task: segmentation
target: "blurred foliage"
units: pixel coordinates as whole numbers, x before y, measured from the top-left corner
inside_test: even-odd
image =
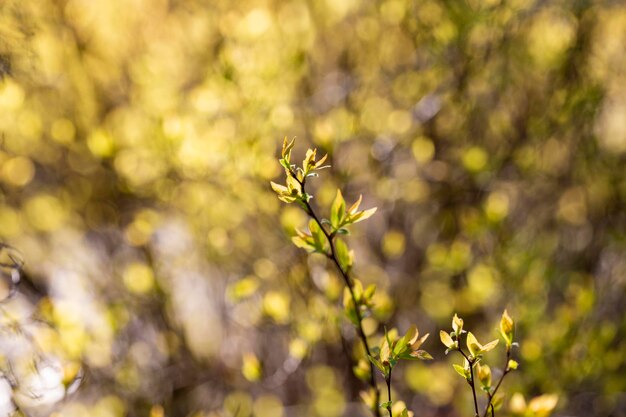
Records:
[[[364,206],[380,208],[375,216],[348,237],[359,262],[354,272],[365,284],[376,283],[375,316],[405,330],[413,322],[425,333],[448,327],[451,314],[458,312],[481,340],[491,340],[497,331],[488,327],[505,307],[516,318],[520,371],[507,379],[507,410],[514,416],[552,404],[554,397],[536,397],[541,393],[559,394],[556,415],[626,415],[626,319],[624,315],[626,286],[626,6],[617,1],[461,0],[179,1],[3,0],[0,4],[0,238],[20,250],[26,262],[19,293],[3,302],[1,369],[19,376],[23,392],[11,388],[16,381],[0,380],[0,405],[4,413],[17,404],[31,415],[80,416],[315,416],[366,415],[357,397],[362,385],[348,371],[341,340],[355,338],[339,314],[342,283],[320,258],[307,259],[287,240],[306,220],[296,208],[281,209],[267,182],[281,174],[275,160],[282,136],[295,136],[329,154],[332,171],[316,183],[316,204],[328,208],[339,186],[349,202],[364,194]],[[425,347],[438,360],[399,368],[395,388],[416,416],[467,416],[468,392],[430,340]],[[79,372],[85,375],[76,393],[65,393]]]

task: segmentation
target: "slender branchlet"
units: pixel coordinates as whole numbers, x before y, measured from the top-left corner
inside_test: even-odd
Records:
[[[391,376],[392,370],[390,370],[388,375],[385,379],[386,384],[387,388],[388,400],[387,405],[387,409],[390,417],[393,417],[392,407],[393,401],[392,403],[391,392]]]
[[[368,380],[370,391],[362,393],[362,397],[375,416],[380,417],[380,408],[386,408],[391,416],[393,416],[391,394],[391,371],[400,359],[431,359],[430,355],[419,348],[428,335],[418,338],[419,333],[416,327],[412,326],[403,337],[399,338],[396,331],[390,332],[385,331],[380,347],[370,345],[363,327],[363,320],[370,311],[376,287],[372,284],[365,288],[362,283],[351,275],[354,255],[340,236],[348,233],[347,227],[370,217],[375,213],[376,208],[359,211],[361,198],[348,208],[341,192],[337,189],[337,194],[331,206],[329,219],[322,218],[310,202],[312,197],[307,191],[307,179],[318,175],[316,171],[326,168],[324,164],[326,156],[316,160],[316,150],[308,149],[301,167],[291,164],[291,152],[295,141],[284,139],[280,163],[286,171],[286,185],[271,183],[272,188],[282,202],[299,204],[309,217],[308,231],[296,230],[296,235],[292,237],[293,244],[312,253],[320,253],[330,260],[336,267],[345,285],[343,301],[345,314],[354,326],[357,334],[363,346],[367,359],[360,360],[354,371],[357,376]],[[380,394],[375,375],[376,368],[384,376],[387,387],[388,402],[380,404]],[[408,417],[412,415],[400,401],[395,405],[401,408],[400,417]]]
[[[455,314],[452,321],[452,332],[440,331],[441,342],[446,346],[446,354],[451,351],[458,351],[464,359],[463,365],[453,364],[454,369],[466,380],[472,391],[474,413],[475,417],[486,417],[490,412],[492,417],[495,417],[495,410],[501,405],[502,397],[496,395],[506,375],[512,370],[517,369],[518,363],[511,359],[511,348],[517,345],[513,342],[514,332],[514,323],[505,309],[500,322],[500,334],[506,345],[506,362],[501,376],[495,386],[492,386],[492,376],[490,366],[483,364],[483,355],[497,346],[500,341],[497,339],[483,345],[476,338],[472,333],[463,329],[464,321]],[[487,402],[482,414],[479,410],[477,388],[477,381],[487,397]],[[460,339],[464,333],[467,350],[460,344]]]

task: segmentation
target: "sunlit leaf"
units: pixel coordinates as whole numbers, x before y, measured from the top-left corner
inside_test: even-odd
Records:
[[[514,334],[514,323],[512,319],[508,314],[507,310],[504,310],[502,317],[500,321],[500,325],[499,327],[500,333],[504,340],[507,346],[511,346],[513,342]]]
[[[288,162],[290,161],[291,151],[293,148],[295,144],[295,137],[289,141],[285,136],[282,147],[281,156]]]
[[[350,223],[354,224],[367,219],[371,217],[377,210],[378,209],[376,207],[362,211],[350,216]]]
[[[353,260],[353,253],[349,250],[347,245],[342,239],[336,238],[334,242],[335,246],[335,250],[337,258],[341,266],[344,271],[349,271],[352,266]]]
[[[455,347],[456,343],[452,338],[449,333],[441,329],[440,334],[440,339],[441,341],[447,348],[452,349]]]
[[[452,322],[452,327],[457,336],[461,335],[463,327],[463,320],[456,315],[455,313]]]
[[[466,374],[465,369],[464,367],[457,364],[453,364],[453,368],[454,368],[456,372],[464,378],[466,378]]]
[[[340,190],[338,188],[336,196],[331,206],[331,213],[330,220],[332,225],[334,229],[338,229],[342,224],[344,219],[345,213],[345,201]]]
[[[410,353],[410,356],[417,358],[421,360],[432,360],[433,358],[429,353],[424,350],[415,350]]]
[[[348,209],[348,213],[352,215],[356,213],[360,204],[362,200],[362,195],[360,195],[358,200]]]
[[[468,332],[466,341],[468,350],[470,351],[471,355],[475,357],[479,355],[481,353],[482,349],[482,345],[480,345],[475,336],[470,332]]]
[[[482,386],[482,387],[487,389],[491,387],[492,376],[490,367],[487,365],[476,364],[476,369],[478,377],[478,378]]]

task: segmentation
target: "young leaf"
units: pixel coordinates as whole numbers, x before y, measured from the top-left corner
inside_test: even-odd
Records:
[[[305,175],[309,173],[313,168],[315,165],[316,151],[318,150],[314,149],[308,149],[306,153],[305,158],[303,161],[302,169]]]
[[[482,346],[482,352],[480,353],[485,353],[495,348],[499,342],[500,341],[496,339]]]
[[[394,401],[392,408],[393,416],[406,417],[413,417],[413,413],[407,409],[407,408],[406,404],[402,401]]]
[[[463,327],[463,320],[456,315],[458,314],[455,314],[452,321],[452,327],[457,337],[461,335]]]
[[[306,250],[309,252],[315,252],[316,248],[315,245],[311,242],[299,236],[293,236],[291,239],[295,246]]]
[[[446,332],[442,330],[440,332],[440,339],[443,344],[449,349],[455,349],[459,346],[458,345],[452,338],[449,333]]]
[[[474,357],[478,356],[481,352],[482,348],[482,345],[480,345],[473,333],[469,332],[467,335],[467,341],[466,339],[467,346],[472,356]]]
[[[393,348],[393,352],[395,356],[400,356],[408,350],[408,344],[405,336],[401,338],[395,343]]]
[[[323,157],[314,164],[313,169],[321,169],[327,167],[329,166],[322,166],[323,164],[326,160],[328,156],[328,154],[325,154]]]
[[[393,350],[395,355],[400,356],[408,350],[410,345],[414,343],[418,339],[419,333],[415,325],[412,325],[407,331],[405,335],[396,343]]]
[[[353,286],[352,284],[353,289],[354,297],[357,302],[357,303],[361,303],[364,291],[362,282],[354,277],[353,282]]]
[[[467,379],[464,367],[457,364],[453,364],[453,367],[458,374]]]
[[[477,370],[478,378],[483,388],[488,392],[489,388],[491,387],[492,381],[492,376],[490,367],[487,365],[483,365],[477,364]]]
[[[379,407],[382,408],[386,408],[384,409],[391,407],[392,403],[392,401],[388,401],[386,402],[380,403]]]
[[[331,215],[330,217],[331,223],[334,229],[339,229],[343,224],[344,219],[345,215],[345,201],[340,190],[338,188],[337,194],[332,204],[331,209]]]
[[[347,245],[342,239],[336,238],[335,241],[335,253],[343,271],[347,272],[351,269],[353,262],[353,252],[349,250]]]
[[[408,345],[413,345],[417,340],[419,336],[419,332],[416,326],[412,325],[407,331],[404,337],[406,340]]]
[[[499,341],[497,339],[486,344],[482,345],[478,342],[475,336],[470,332],[468,332],[467,337],[467,345],[468,349],[473,357],[476,357],[480,355],[493,349],[497,345]]]
[[[360,195],[358,200],[348,209],[348,214],[352,215],[356,213],[360,204],[362,200],[362,195]]]
[[[508,347],[512,346],[514,335],[514,323],[512,319],[508,314],[507,310],[504,310],[500,323],[500,333]]]
[[[310,219],[309,224],[309,229],[311,233],[314,240],[315,246],[319,252],[325,252],[326,238],[322,230],[318,224],[314,219]]]
[[[389,362],[391,355],[391,348],[388,340],[386,337],[382,339],[380,350],[380,361],[384,364]]]
[[[348,318],[355,326],[359,326],[359,321],[356,313],[356,309],[349,290],[347,287],[344,287],[343,303],[344,307],[344,312]]]
[[[365,300],[368,304],[370,303],[376,291],[376,286],[375,284],[371,284],[367,286],[368,287],[364,290],[364,294],[363,296]]]
[[[287,176],[286,183],[287,187],[289,191],[292,196],[298,196],[302,194],[302,187],[301,185],[296,179],[291,176]]]
[[[422,360],[432,360],[433,358],[429,353],[423,350],[415,350],[410,353],[410,355],[411,357],[416,358]]]
[[[412,344],[411,342],[410,349],[412,350],[416,350],[420,348],[421,346],[429,336],[429,333],[426,334],[420,338],[415,340]]]
[[[283,143],[281,155],[283,159],[287,162],[289,162],[291,154],[291,151],[295,144],[295,137],[290,141],[289,142],[286,136],[285,137]]]
[[[349,223],[353,224],[367,219],[373,215],[377,210],[377,208],[376,207],[355,213],[354,215],[350,215],[349,222]]]
[[[382,363],[372,356],[370,355],[368,355],[368,359],[372,362],[377,369],[384,374],[385,372],[385,368]]]
[[[270,183],[271,187],[277,194],[282,195],[290,193],[287,187],[276,183],[272,181]]]

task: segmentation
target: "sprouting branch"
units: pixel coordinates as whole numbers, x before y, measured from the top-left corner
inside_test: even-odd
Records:
[[[303,204],[306,212],[318,225],[326,238],[330,248],[330,253],[325,254],[335,265],[340,273],[345,285],[349,292],[353,303],[355,307],[355,312],[357,320],[355,324],[356,329],[363,346],[368,357],[372,355],[362,324],[363,318],[360,310],[358,301],[354,293],[353,282],[348,273],[341,265],[337,256],[334,241],[335,234],[332,234],[327,231],[322,222],[309,202],[304,200]],[[374,389],[375,395],[375,403],[373,409],[374,414],[379,417],[380,413],[378,406],[380,399],[380,393],[376,382],[374,365],[370,361],[370,376],[369,385]],[[306,194],[305,185],[306,187],[306,176],[300,181],[294,172],[290,170],[289,173],[300,185],[303,194]]]
[[[486,417],[488,413],[491,407],[491,413],[493,417],[494,411],[493,400],[505,377],[511,370],[509,366],[509,362],[511,358],[511,349],[507,345],[506,354],[506,359],[503,373],[502,374],[492,392],[488,392],[488,402],[486,407],[482,416]]]
[[[471,388],[473,397],[474,407],[475,413],[475,417],[479,416],[478,406],[475,385],[474,370],[473,370],[475,359],[469,357],[461,348],[457,349],[469,364],[470,374],[470,379],[467,380]]]

